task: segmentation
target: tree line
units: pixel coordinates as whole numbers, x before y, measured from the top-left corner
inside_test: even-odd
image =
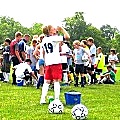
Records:
[[[92,25],[91,23],[87,24],[84,18],[84,13],[82,12],[75,12],[74,16],[65,18],[62,22],[66,23],[65,24],[64,26],[65,28],[69,33],[71,37],[71,43],[72,45],[72,41],[77,40],[75,39],[80,40],[85,39],[89,37],[93,37],[95,41],[95,43],[97,47],[99,46],[103,48],[103,53],[106,54],[108,53],[109,55],[109,51],[111,48],[115,48],[119,54],[120,52],[120,32],[115,26],[114,28],[107,24],[106,25],[102,25],[99,29]],[[12,18],[4,16],[1,16],[0,19],[0,44],[2,44],[6,37],[7,38],[14,39],[14,35],[16,31],[20,31],[24,34],[30,34],[31,36],[36,34],[39,35],[42,33],[42,29],[43,25],[42,23],[34,23],[32,27],[29,28],[22,26],[20,22],[16,21]]]

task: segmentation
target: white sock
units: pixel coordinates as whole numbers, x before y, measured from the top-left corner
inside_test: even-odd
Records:
[[[60,83],[58,82],[54,82],[54,89],[55,99],[59,99],[60,93]]]
[[[45,98],[47,94],[49,87],[50,84],[49,84],[45,82],[44,83],[42,89],[42,91],[41,100],[39,101],[44,102],[45,102]]]
[[[102,83],[108,79],[106,78],[105,76],[101,81]]]
[[[68,77],[67,73],[63,73],[63,80],[66,82],[64,83],[68,83]]]
[[[41,75],[39,74],[37,74],[38,79],[39,79]]]
[[[5,81],[9,82],[9,79],[10,73],[6,73],[6,77]]]
[[[5,80],[6,77],[6,72],[3,72],[3,76]]]
[[[87,75],[86,75],[88,79],[88,84],[92,83],[91,82],[91,77],[87,72]]]

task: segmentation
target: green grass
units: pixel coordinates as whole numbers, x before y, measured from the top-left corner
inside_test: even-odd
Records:
[[[85,88],[81,88],[81,87],[76,88],[72,86],[66,87],[62,87],[61,90],[61,94],[60,98],[64,105],[64,113],[62,114],[50,114],[48,111],[48,103],[46,105],[40,105],[39,102],[41,93],[41,89],[37,90],[33,87],[24,87],[12,86],[11,84],[7,84],[0,82],[0,120],[72,120],[71,112],[71,108],[74,106],[69,106],[65,105],[65,102],[64,93],[69,91],[72,90],[78,91],[82,94],[81,97],[81,103],[83,103],[88,108],[89,112],[88,116],[88,120],[120,120],[120,81],[119,83],[120,75],[120,68],[117,74],[117,81],[115,85],[96,85],[86,86]],[[50,96],[54,94],[53,90],[49,90],[48,96]],[[47,98],[47,103],[48,101],[48,99]]]

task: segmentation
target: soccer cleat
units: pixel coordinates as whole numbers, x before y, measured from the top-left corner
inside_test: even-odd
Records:
[[[40,101],[40,105],[45,104],[46,104],[46,101]]]

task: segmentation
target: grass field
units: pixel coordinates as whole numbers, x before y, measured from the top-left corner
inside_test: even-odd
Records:
[[[61,88],[61,94],[60,98],[64,105],[64,113],[59,115],[60,114],[50,114],[48,111],[48,103],[45,105],[40,105],[39,102],[40,97],[41,93],[41,88],[37,90],[35,87],[23,87],[13,86],[10,84],[8,84],[0,82],[0,120],[72,120],[71,111],[72,106],[66,106],[65,104],[64,93],[73,90],[78,91],[82,94],[81,101],[87,107],[89,111],[88,118],[87,120],[120,120],[120,81],[119,83],[120,75],[120,67],[117,73],[117,81],[115,85],[96,85],[86,86],[85,88],[81,88],[81,87],[76,88],[72,86],[66,87],[65,86]],[[50,90],[48,94],[48,96],[54,95],[53,94],[53,90]]]

